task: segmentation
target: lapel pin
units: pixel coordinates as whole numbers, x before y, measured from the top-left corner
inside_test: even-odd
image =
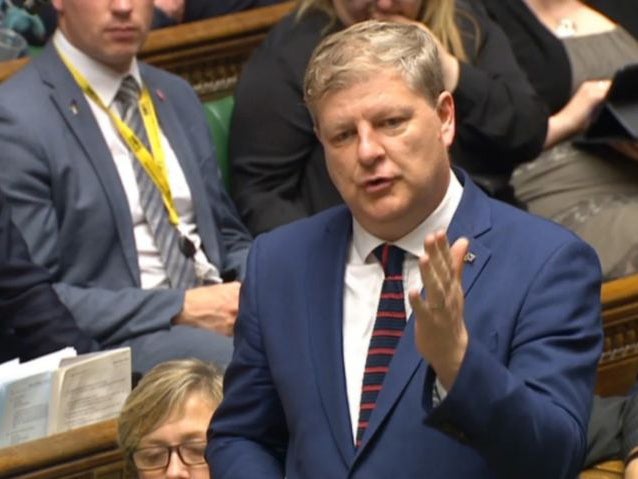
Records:
[[[164,101],[165,99],[165,97],[164,92],[160,89],[156,89],[156,94],[161,101]]]
[[[466,263],[470,263],[470,264],[474,262],[476,258],[476,256],[474,253],[470,252],[469,252],[464,256],[463,261]]]
[[[73,115],[77,115],[78,113],[78,107],[76,102],[74,101],[72,101],[69,108]]]

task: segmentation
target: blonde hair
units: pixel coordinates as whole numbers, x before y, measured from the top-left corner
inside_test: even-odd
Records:
[[[424,2],[419,20],[428,27],[445,48],[458,59],[462,61],[466,61],[468,57],[462,39],[462,35],[456,21],[457,14],[462,14],[471,19],[469,14],[458,11],[455,5],[455,0],[418,0]],[[337,15],[333,4],[333,0],[297,0],[297,18],[300,18],[312,9],[323,11],[328,15],[331,21],[329,27],[333,25],[337,20]]]
[[[304,80],[304,99],[311,114],[315,116],[317,102],[328,93],[345,89],[358,82],[367,80],[380,71],[392,71],[402,76],[412,90],[423,95],[431,105],[435,105],[440,94],[444,89],[443,75],[435,41],[425,30],[414,25],[370,20],[358,23],[323,39],[313,52],[307,68]]]
[[[136,387],[128,397],[118,418],[118,442],[127,460],[129,468],[134,469],[132,462],[132,455],[139,445],[142,438],[153,431],[173,413],[182,411],[187,399],[194,393],[200,394],[205,399],[215,406],[221,402],[223,393],[222,388],[222,371],[214,365],[197,359],[182,359],[164,362],[156,366],[144,375]]]

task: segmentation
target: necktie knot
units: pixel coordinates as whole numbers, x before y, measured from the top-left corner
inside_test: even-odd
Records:
[[[373,253],[382,265],[385,276],[401,276],[403,269],[403,263],[405,255],[405,250],[397,246],[385,243],[380,245],[373,250]]]

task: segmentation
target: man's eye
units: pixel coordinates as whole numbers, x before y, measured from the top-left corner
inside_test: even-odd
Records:
[[[332,137],[332,142],[335,143],[342,143],[346,141],[352,137],[354,132],[347,130],[343,131],[336,134]]]
[[[386,119],[382,122],[382,126],[385,127],[390,128],[394,128],[399,126],[405,122],[404,118],[398,117],[393,117],[391,118]]]

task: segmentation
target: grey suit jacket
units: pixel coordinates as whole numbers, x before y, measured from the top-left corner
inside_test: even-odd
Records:
[[[58,56],[53,45],[49,44],[41,55],[0,87],[0,184],[13,208],[14,221],[24,236],[34,261],[50,269],[55,282],[54,287],[62,301],[71,311],[80,327],[106,346],[119,343],[129,338],[169,327],[170,321],[182,308],[184,291],[163,289],[143,290],[140,286],[140,275],[130,212],[125,193],[109,150],[85,97]],[[183,79],[141,63],[141,74],[152,95],[162,129],[177,155],[191,191],[198,230],[208,257],[221,270],[236,269],[242,278],[250,239],[220,183],[214,149],[200,102],[191,87]]]

